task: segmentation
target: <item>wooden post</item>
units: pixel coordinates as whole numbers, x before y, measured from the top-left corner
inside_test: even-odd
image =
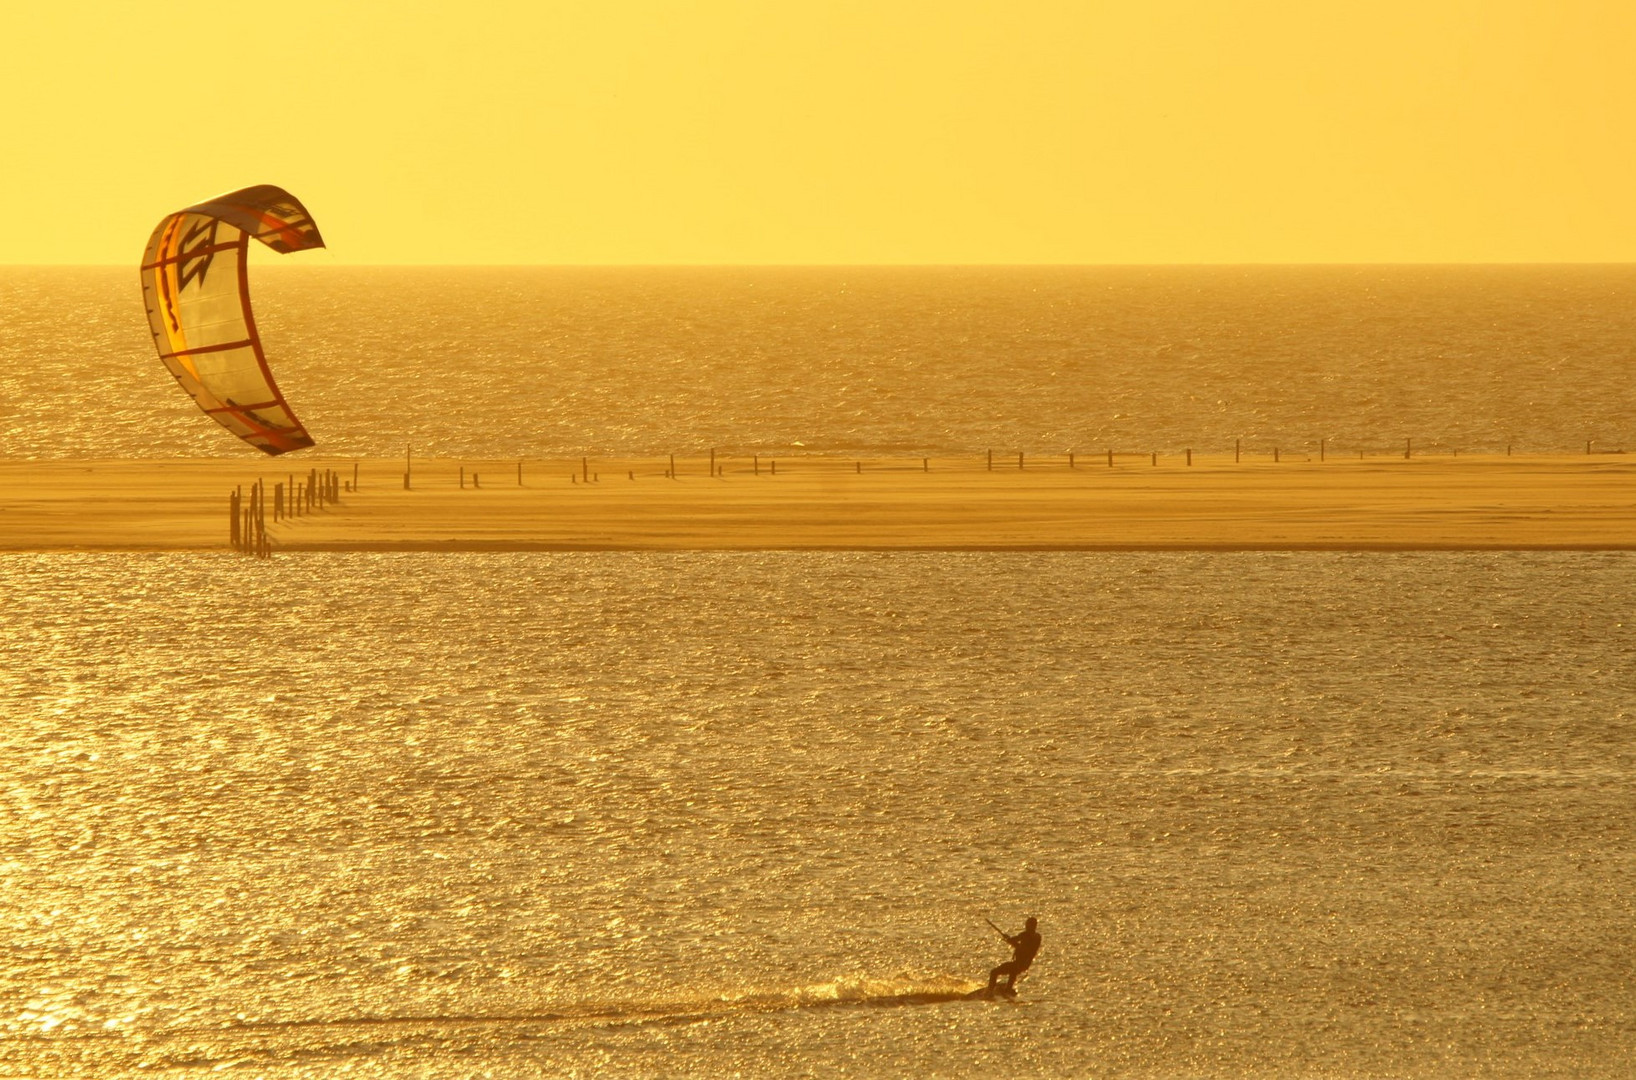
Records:
[[[1273,449],[1273,455],[1275,463],[1278,463],[1280,459],[1279,450],[1276,446]]]
[[[669,455],[669,468],[667,474],[668,477],[672,479],[676,479],[675,461],[674,454]]]
[[[412,474],[412,444],[406,444],[405,488],[406,490],[410,488],[410,478]]]
[[[991,449],[987,451],[987,470],[992,472],[993,466],[993,453]]]
[[[754,475],[759,476],[759,459],[758,455],[753,455],[753,461]]]
[[[772,459],[770,462],[771,468],[771,475],[776,476],[776,459]]]
[[[284,496],[284,488],[282,482],[276,482],[274,489],[274,517],[275,523],[281,520],[283,514]]]
[[[861,461],[856,461],[855,464],[857,474],[861,474]]]
[[[1113,456],[1113,451],[1109,447],[1106,452],[1107,462],[1107,467],[1112,468],[1114,463]]]
[[[1585,452],[1587,455],[1591,455],[1592,441],[1588,439],[1586,442],[1586,448]]]
[[[582,457],[582,476],[585,482],[589,482],[588,458]]]
[[[239,511],[241,495],[239,489],[235,489],[230,495],[229,499],[230,521],[230,546],[236,550],[240,547],[240,515]]]
[[[1151,464],[1156,467],[1157,463],[1157,455],[1156,451],[1151,452],[1152,459]]]
[[[1024,469],[1024,456],[1023,452],[1018,452],[1018,468],[1020,472]]]
[[[1322,438],[1320,440],[1320,462],[1324,461],[1326,458],[1326,440]]]
[[[1241,440],[1235,440],[1235,463],[1239,463],[1241,458]]]
[[[403,475],[403,486],[404,490],[411,490],[410,476],[410,472],[406,471]]]
[[[1192,466],[1192,452],[1190,448],[1185,451],[1186,455],[1186,464],[1189,468]]]
[[[923,473],[929,473],[929,458],[923,458]]]
[[[1406,460],[1410,458],[1412,454],[1412,439],[1406,439],[1406,444],[1404,457]]]
[[[1506,447],[1506,456],[1511,456],[1512,452],[1512,445],[1508,443]]]
[[[472,479],[474,488],[480,488],[480,482],[479,475],[474,471]]]
[[[1075,461],[1075,453],[1071,449],[1068,453],[1068,464],[1070,469],[1076,468]]]
[[[356,460],[354,463],[352,485],[351,489],[355,494],[359,488],[359,464]]]
[[[522,467],[523,463],[520,459],[517,463],[517,486],[523,486],[522,473]]]

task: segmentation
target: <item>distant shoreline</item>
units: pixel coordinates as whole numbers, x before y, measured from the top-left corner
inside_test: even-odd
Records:
[[[1636,458],[1617,454],[1442,457],[1233,461],[1233,455],[1127,455],[1036,458],[985,458],[718,457],[677,459],[674,479],[668,457],[525,460],[499,460],[414,459],[411,490],[404,490],[402,458],[0,460],[0,551],[229,551],[229,497],[261,480],[267,495],[266,520],[271,552],[746,551],[1359,551],[1636,551]],[[303,484],[312,470],[335,472],[339,499],[334,505],[275,519],[278,485]]]

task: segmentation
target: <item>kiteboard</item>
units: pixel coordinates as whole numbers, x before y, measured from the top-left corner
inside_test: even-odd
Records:
[[[965,1000],[1015,1000],[1017,996],[1017,991],[1002,984],[997,984],[992,987],[988,986],[982,987],[965,995]]]

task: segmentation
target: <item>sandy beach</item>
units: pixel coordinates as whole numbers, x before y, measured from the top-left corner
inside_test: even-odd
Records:
[[[311,458],[283,462],[232,459],[0,461],[0,550],[218,550],[229,546],[229,493],[262,480],[271,502],[275,483],[304,483],[311,468],[335,470],[344,490],[332,506],[268,523],[274,551],[418,550],[422,551],[838,549],[1005,550],[1187,550],[1636,549],[1636,462],[1619,455],[1294,460],[1161,457],[1133,455],[1079,457],[1071,468],[1066,457],[986,460],[793,458],[773,461],[721,457],[712,477],[708,457],[677,459],[674,479],[667,458],[522,461],[495,461],[415,460],[406,491],[403,460]]]

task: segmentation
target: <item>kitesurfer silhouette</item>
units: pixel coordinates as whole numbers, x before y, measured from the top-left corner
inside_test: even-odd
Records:
[[[994,968],[990,974],[988,990],[994,990],[1001,975],[1007,976],[1004,990],[1009,993],[1015,993],[1015,980],[1030,967],[1041,946],[1041,937],[1037,930],[1037,920],[1029,916],[1023,932],[1015,936],[1009,935],[995,926],[996,930],[1013,949],[1013,959]]]

